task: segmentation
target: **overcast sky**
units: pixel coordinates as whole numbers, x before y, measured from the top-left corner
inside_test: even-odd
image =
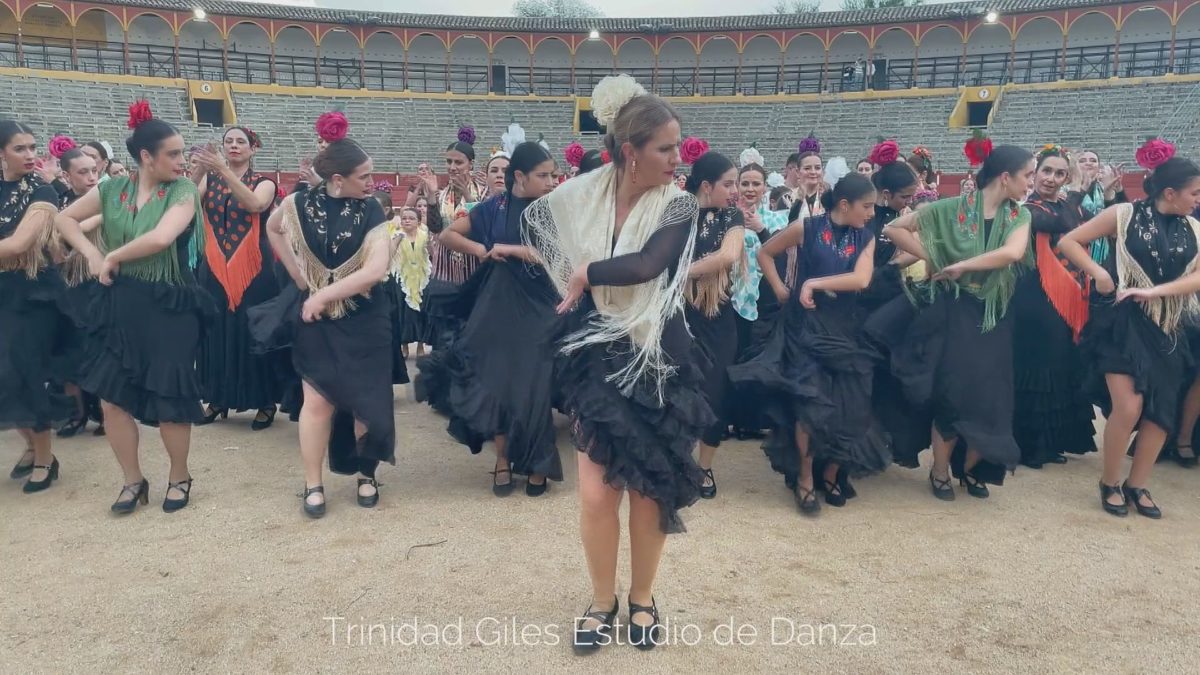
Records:
[[[729,0],[657,0],[653,3],[642,0],[595,0],[591,3],[597,6],[609,17],[719,16],[733,14],[770,14],[776,0],[742,0],[736,3]],[[471,15],[511,16],[512,0],[453,0],[444,6],[444,13]],[[281,0],[272,4],[284,4],[367,10],[378,10],[382,4],[377,0]],[[437,6],[410,0],[401,0],[388,4],[387,11],[423,13],[436,13]],[[822,9],[832,10],[840,8],[841,0],[821,0]],[[927,2],[944,2],[949,0],[927,0]]]

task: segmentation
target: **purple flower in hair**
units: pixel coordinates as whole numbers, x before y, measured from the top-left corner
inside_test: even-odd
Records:
[[[819,141],[812,132],[807,137],[800,142],[798,148],[798,152],[802,154],[807,152],[811,152],[819,155],[821,150],[821,145]]]
[[[459,129],[457,137],[459,141],[470,145],[474,145],[476,138],[475,130],[470,126],[464,126]]]

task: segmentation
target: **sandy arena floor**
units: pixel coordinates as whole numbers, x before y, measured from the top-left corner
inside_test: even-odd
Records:
[[[282,419],[266,432],[250,433],[248,413],[195,431],[191,466],[196,480],[191,506],[174,515],[161,512],[167,460],[155,431],[143,428],[143,459],[151,490],[151,505],[122,520],[108,513],[122,479],[105,440],[89,435],[56,443],[62,480],[42,494],[22,495],[18,480],[0,483],[5,568],[0,596],[0,660],[9,672],[179,671],[541,672],[568,668],[602,672],[672,671],[913,672],[1195,672],[1200,654],[1200,470],[1159,465],[1152,488],[1166,515],[1159,523],[1134,515],[1118,521],[1097,505],[1098,455],[1037,471],[1022,469],[988,499],[939,503],[929,493],[925,472],[894,467],[882,476],[857,482],[861,496],[844,509],[825,508],[818,520],[805,520],[754,442],[728,442],[718,457],[719,497],[686,510],[688,533],[670,538],[655,591],[672,643],[646,655],[623,643],[580,661],[569,650],[572,617],[589,603],[588,580],[577,531],[573,451],[559,434],[568,479],[537,500],[518,490],[502,501],[489,492],[490,455],[473,456],[446,436],[444,421],[397,389],[398,466],[381,469],[382,501],[373,512],[355,506],[352,478],[328,478],[329,514],[318,522],[302,516],[296,426]],[[16,433],[0,434],[0,459],[6,472],[22,448]],[[629,578],[626,559],[621,566],[621,605]]]

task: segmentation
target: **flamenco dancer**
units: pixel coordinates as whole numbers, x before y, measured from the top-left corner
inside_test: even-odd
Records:
[[[16,429],[28,446],[9,476],[14,479],[28,477],[22,492],[31,493],[46,490],[59,475],[59,463],[51,448],[51,429],[71,417],[72,403],[68,397],[55,395],[45,384],[52,379],[52,353],[61,321],[56,302],[63,284],[48,255],[57,198],[56,190],[42,179],[37,170],[36,143],[31,129],[18,121],[0,120],[0,156],[3,160],[3,175],[0,181],[0,429]]]
[[[491,491],[500,498],[512,493],[514,474],[527,476],[526,495],[539,496],[547,492],[547,479],[563,480],[552,417],[555,345],[562,335],[563,320],[555,313],[559,298],[537,262],[535,250],[522,244],[521,218],[529,204],[553,190],[554,161],[547,150],[534,141],[517,144],[506,170],[505,191],[482,202],[440,235],[443,246],[450,250],[484,261],[477,274],[462,288],[463,301],[471,302],[464,324],[449,345],[421,363],[422,379],[447,379],[447,383],[426,386],[448,389],[451,435],[477,454],[486,440],[494,441],[496,458]]]
[[[326,514],[322,464],[328,451],[331,472],[357,476],[357,503],[364,508],[375,507],[380,497],[375,473],[380,462],[394,463],[395,438],[392,385],[392,328],[389,302],[381,288],[393,252],[384,211],[372,194],[372,160],[355,141],[346,138],[330,141],[314,160],[314,170],[326,179],[308,189],[288,196],[267,222],[270,244],[303,294],[294,298],[295,288],[262,306],[266,317],[261,323],[252,316],[254,339],[261,344],[276,343],[274,326],[287,327],[300,317],[291,337],[293,364],[304,385],[299,424],[300,444],[305,476],[303,511],[316,519]]]
[[[263,430],[272,425],[283,388],[271,355],[253,355],[246,309],[275,297],[280,290],[272,265],[263,262],[272,260],[269,243],[263,229],[277,198],[277,186],[273,179],[253,171],[253,158],[262,147],[259,137],[247,127],[230,127],[222,137],[223,157],[209,148],[197,148],[192,155],[197,171],[192,177],[200,190],[205,242],[204,258],[196,276],[222,310],[205,328],[197,365],[201,380],[202,399],[207,402],[203,425],[228,416],[229,411],[258,410],[250,429]]]
[[[698,347],[704,354],[704,394],[717,420],[703,432],[699,446],[699,465],[705,476],[699,495],[706,499],[716,498],[717,488],[712,468],[714,457],[728,427],[732,386],[726,373],[738,354],[738,335],[737,314],[730,304],[731,280],[745,270],[744,255],[743,214],[737,206],[730,206],[737,194],[737,170],[730,159],[718,153],[707,151],[708,144],[698,139],[690,138],[682,143],[681,156],[692,167],[685,186],[686,191],[696,196],[699,210],[693,256],[685,293],[685,317]]]
[[[604,143],[614,163],[568,182],[527,208],[525,241],[535,249],[562,299],[560,313],[581,304],[571,317],[578,329],[564,340],[560,365],[565,407],[571,414],[577,448],[582,537],[592,583],[592,605],[576,623],[573,640],[576,651],[587,653],[610,641],[619,603],[615,594],[621,498],[628,491],[632,579],[629,592],[629,642],[642,649],[651,649],[662,640],[663,631],[652,590],[667,533],[684,530],[677,511],[696,501],[704,477],[692,456],[695,442],[714,420],[700,390],[700,375],[689,359],[691,346],[682,311],[684,289],[688,282],[698,208],[694,197],[677,189],[672,182],[679,160],[680,128],[678,115],[666,101],[650,94],[625,75],[603,79],[593,92],[592,107],[599,122],[609,130]]]
[[[98,426],[93,435],[105,435],[99,401],[94,395],[81,391],[75,382],[78,378],[78,366],[83,357],[84,331],[78,325],[66,324],[59,333],[60,342],[56,349],[58,363],[54,369],[64,380],[62,384],[64,392],[76,401],[76,414],[56,430],[57,437],[71,438],[86,428],[89,418],[96,421]],[[63,179],[58,201],[58,208],[63,209],[87,193],[99,183],[99,174],[94,160],[75,146],[74,141],[64,136],[58,136],[51,140],[49,147],[50,155],[57,158]],[[86,259],[70,251],[60,268],[68,287],[65,298],[69,306],[72,322],[78,324],[86,310],[87,287],[94,283],[87,279]],[[81,225],[83,231],[91,236],[95,244],[101,217],[96,216]]]
[[[1088,317],[1088,283],[1086,273],[1060,258],[1056,252],[1060,238],[1085,220],[1081,208],[1063,195],[1062,189],[1069,179],[1071,155],[1059,145],[1049,143],[1036,154],[1035,194],[1024,204],[1030,212],[1037,274],[1028,274],[1019,279],[1013,296],[1015,412],[1013,426],[1014,437],[1021,449],[1021,463],[1034,468],[1067,462],[1063,453],[1082,454],[1095,451],[1092,404],[1083,388],[1084,370],[1077,343]]]
[[[1079,182],[1078,189],[1071,192],[1071,200],[1079,205],[1088,219],[1096,216],[1106,207],[1119,203],[1128,203],[1128,199],[1122,186],[1124,164],[1102,164],[1097,154],[1089,150],[1082,150],[1076,157]]]
[[[1027,264],[1030,213],[1018,203],[1025,197],[1035,169],[1031,153],[1014,146],[998,146],[984,160],[978,174],[978,191],[969,195],[941,200],[895,220],[883,230],[899,249],[928,262],[932,279],[916,288],[917,312],[905,311],[906,298],[898,298],[871,316],[866,325],[871,340],[887,346],[893,374],[900,380],[910,405],[932,416],[933,465],[929,477],[933,496],[946,501],[956,498],[949,478],[953,470],[972,497],[988,497],[987,483],[1001,484],[1006,471],[1015,468],[1021,453],[1012,435],[1013,391],[1012,352],[1012,321],[1008,309],[1019,268]],[[898,464],[916,466],[916,457],[897,456]],[[896,453],[912,449],[896,447]]]
[[[400,238],[391,274],[397,284],[399,314],[396,341],[401,346],[400,355],[407,358],[409,344],[417,343],[419,355],[428,334],[426,318],[421,310],[424,293],[430,278],[431,268],[429,249],[431,234],[429,230],[421,221],[421,213],[416,207],[403,207],[398,217]]]
[[[202,323],[216,312],[212,302],[193,274],[204,248],[204,236],[199,216],[197,186],[185,176],[184,143],[176,128],[154,117],[147,102],[140,101],[130,106],[128,153],[137,160],[138,170],[126,177],[111,178],[67,207],[54,222],[65,241],[88,260],[90,269],[101,285],[88,309],[89,331],[80,387],[101,398],[107,437],[124,474],[124,485],[111,511],[123,515],[148,502],[149,483],[140,470],[138,421],[157,427],[170,460],[169,480],[162,508],[170,513],[188,506],[192,481],[188,466],[191,427],[203,419],[196,363]],[[100,238],[104,254],[80,230],[80,222],[101,213]]]
[[[1174,430],[1186,373],[1194,363],[1187,337],[1180,324],[1184,315],[1196,311],[1196,292],[1200,290],[1200,274],[1196,274],[1200,223],[1190,216],[1200,203],[1200,167],[1191,161],[1174,156],[1174,145],[1155,138],[1137,151],[1138,164],[1152,172],[1145,182],[1146,199],[1130,204],[1116,204],[1062,238],[1058,247],[1072,265],[1085,271],[1094,284],[1089,318],[1079,345],[1088,373],[1085,386],[1107,417],[1103,443],[1104,466],[1099,487],[1102,507],[1111,515],[1126,516],[1131,503],[1142,516],[1159,519],[1163,514],[1147,490],[1151,472],[1163,444]],[[1101,264],[1095,261],[1084,246],[1101,237],[1111,240],[1110,253]],[[1138,431],[1134,456],[1127,480],[1121,482],[1123,456],[1135,425]]]
[[[869,179],[851,172],[822,195],[824,213],[793,224],[766,243],[758,253],[764,276],[782,306],[779,322],[760,355],[729,370],[730,378],[738,389],[759,389],[775,431],[763,447],[774,469],[784,475],[802,513],[815,516],[820,510],[814,475],[821,474],[821,490],[828,505],[841,507],[855,494],[848,477],[881,472],[892,462],[886,439],[873,428],[870,402],[873,367],[870,353],[861,346],[860,332],[864,312],[856,295],[869,286],[873,275],[874,235],[867,226],[875,215],[876,191]],[[772,259],[792,248],[799,248],[801,274],[795,287],[787,287]]]

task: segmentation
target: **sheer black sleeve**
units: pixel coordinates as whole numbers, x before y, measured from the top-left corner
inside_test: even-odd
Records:
[[[1072,228],[1063,217],[1039,203],[1027,203],[1026,205],[1030,213],[1031,219],[1031,228],[1034,233],[1062,234],[1067,232]]]
[[[591,263],[588,267],[588,281],[590,286],[625,286],[645,283],[656,278],[666,269],[673,273],[691,234],[696,210],[679,210],[679,215],[664,223],[648,238],[641,251]]]

